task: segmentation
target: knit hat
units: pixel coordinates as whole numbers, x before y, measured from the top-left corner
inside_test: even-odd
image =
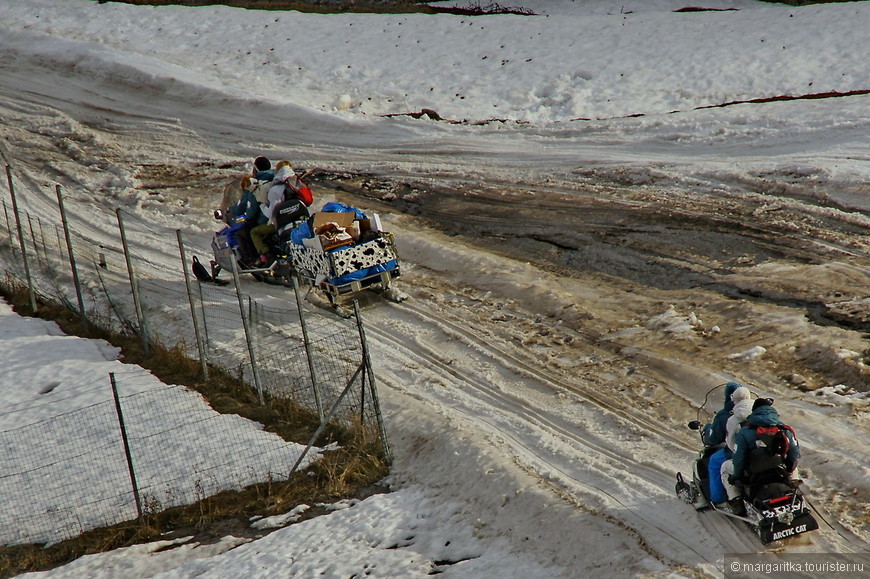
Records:
[[[260,156],[255,159],[254,164],[255,168],[259,171],[263,171],[271,169],[271,163],[267,157]]]
[[[769,398],[759,398],[754,401],[752,409],[754,411],[759,408],[765,406],[773,406],[773,399]]]
[[[732,417],[734,417],[738,424],[744,421],[752,412],[753,403],[749,389],[741,386],[732,395],[734,406],[732,410]]]
[[[734,390],[731,396],[731,399],[735,404],[743,400],[747,400],[751,397],[751,393],[748,388],[741,386]]]

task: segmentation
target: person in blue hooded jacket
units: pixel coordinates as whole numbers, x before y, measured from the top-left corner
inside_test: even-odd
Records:
[[[230,222],[238,218],[244,218],[244,225],[238,232],[238,239],[240,246],[242,262],[255,263],[258,256],[249,232],[259,223],[261,209],[251,188],[252,180],[251,176],[244,176],[240,183],[242,194],[238,202],[228,209],[228,214],[230,218]]]
[[[712,503],[719,504],[737,495],[734,487],[726,485],[727,477],[723,482],[722,473],[724,465],[728,465],[727,474],[731,474],[731,460],[734,448],[734,438],[741,427],[741,423],[748,417],[752,410],[753,403],[751,399],[751,394],[748,388],[741,386],[735,389],[731,397],[733,404],[732,412],[726,424],[726,435],[725,445],[712,454],[708,459],[709,487],[709,498]]]
[[[755,401],[753,411],[746,420],[747,424],[737,434],[735,438],[735,449],[732,461],[734,471],[732,476],[734,481],[742,481],[751,467],[749,463],[752,450],[758,447],[759,437],[755,429],[760,426],[783,426],[777,411],[772,405],[772,400],[762,398]],[[789,443],[788,451],[784,460],[784,465],[788,474],[791,475],[797,467],[800,451],[797,440],[790,428],[784,428],[783,431]]]
[[[713,419],[712,423],[705,426],[703,432],[703,441],[706,446],[724,446],[726,435],[726,426],[734,405],[732,395],[741,385],[734,381],[726,383],[723,408],[717,412]]]

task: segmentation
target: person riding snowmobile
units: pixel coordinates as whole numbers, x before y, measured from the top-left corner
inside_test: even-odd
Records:
[[[251,238],[251,231],[258,223],[261,211],[251,186],[253,181],[251,177],[247,175],[241,178],[241,184],[242,194],[238,202],[229,208],[228,213],[229,222],[242,217],[245,223],[238,236],[242,261],[247,264],[255,263],[258,254]]]
[[[758,477],[771,470],[782,467],[784,476],[787,480],[797,467],[800,451],[798,442],[791,429],[781,422],[777,411],[772,405],[772,399],[759,398],[755,401],[752,412],[746,420],[746,424],[735,437],[735,450],[732,460],[733,474],[729,476],[727,482],[731,484],[741,483],[751,496],[753,486],[757,481]],[[759,427],[782,427],[776,429],[784,435],[787,442],[787,450],[784,457],[771,452],[769,447],[765,449],[766,444],[759,433]]]
[[[259,181],[269,181],[273,180],[275,171],[272,168],[271,161],[267,158],[263,156],[259,156],[254,161],[251,177]]]
[[[726,435],[726,425],[734,405],[732,395],[736,389],[740,387],[739,383],[731,381],[725,384],[724,402],[723,408],[717,412],[713,419],[711,424],[705,425],[702,432],[702,440],[706,446],[721,446],[724,444]]]
[[[730,462],[734,449],[734,439],[743,422],[751,412],[752,408],[751,392],[743,385],[734,390],[731,396],[733,407],[726,423],[726,430],[725,445],[710,456],[708,463],[710,501],[716,504],[722,503],[729,498],[727,494],[727,486],[723,484],[721,473],[727,463],[729,474],[731,470]]]
[[[269,259],[268,254],[271,248],[266,244],[265,239],[270,235],[276,232],[277,228],[273,213],[278,205],[287,199],[287,193],[288,187],[298,199],[297,190],[295,186],[299,180],[290,161],[280,161],[276,166],[276,171],[273,183],[268,192],[265,202],[260,204],[261,213],[259,218],[258,225],[251,230],[251,238],[258,252],[260,264],[265,265]],[[306,205],[310,205],[309,201]]]

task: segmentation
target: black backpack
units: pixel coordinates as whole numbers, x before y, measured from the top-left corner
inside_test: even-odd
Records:
[[[273,217],[275,221],[276,230],[280,234],[283,228],[296,222],[306,219],[310,216],[308,209],[304,203],[299,198],[291,198],[283,201],[276,205],[273,211]]]
[[[756,434],[758,438],[757,446],[761,448],[765,448],[768,455],[773,456],[780,456],[784,461],[789,452],[791,443],[785,432],[787,430],[794,432],[790,427],[783,425],[776,425],[774,426],[760,426],[756,427]]]
[[[757,438],[755,447],[749,449],[748,458],[746,467],[747,481],[752,489],[771,482],[781,482],[788,479],[788,474],[795,466],[787,457],[792,445],[785,431],[795,432],[790,427],[783,425],[776,425],[772,426],[759,426],[755,427]],[[794,438],[795,444],[798,439]]]

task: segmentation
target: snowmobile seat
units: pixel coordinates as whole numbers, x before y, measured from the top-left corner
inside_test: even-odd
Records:
[[[310,215],[308,209],[302,201],[298,199],[288,199],[277,204],[274,209],[273,214],[275,221],[276,229],[279,239],[289,234],[289,232],[298,222],[308,218]]]
[[[749,467],[745,479],[745,487],[750,497],[754,497],[759,489],[769,486],[786,486],[790,488],[789,483],[789,475],[784,463],[779,455],[770,455],[763,449],[756,449],[750,455]]]
[[[778,482],[776,483],[768,484],[759,489],[754,498],[756,504],[763,507],[766,504],[775,504],[786,500],[790,500],[794,494],[794,489],[788,484]]]

